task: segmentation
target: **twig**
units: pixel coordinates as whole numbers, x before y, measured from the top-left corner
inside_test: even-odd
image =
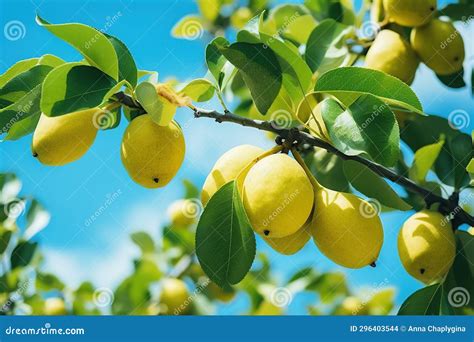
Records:
[[[464,209],[459,206],[459,201],[457,197],[453,196],[448,199],[444,198],[417,184],[408,178],[400,175],[390,169],[372,161],[356,155],[347,155],[336,148],[329,143],[323,140],[313,136],[297,128],[286,128],[278,126],[274,121],[268,121],[254,120],[236,115],[230,112],[221,113],[214,110],[206,110],[194,107],[191,107],[196,118],[210,118],[219,123],[228,122],[265,131],[276,133],[280,137],[285,140],[290,140],[293,145],[306,144],[314,147],[318,147],[336,155],[344,160],[352,160],[364,165],[378,175],[404,187],[408,191],[421,195],[429,206],[435,203],[439,203],[440,205],[438,210],[445,215],[450,215],[454,229],[463,224],[474,226],[474,217],[467,213]],[[135,103],[127,94],[119,93],[114,96],[122,103],[133,108],[144,110],[140,105]]]

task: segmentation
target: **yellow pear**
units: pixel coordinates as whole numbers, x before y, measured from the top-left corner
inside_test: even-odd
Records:
[[[269,238],[280,238],[291,235],[299,230],[306,222],[312,210],[314,197],[314,192],[311,184],[302,167],[293,159],[284,153],[269,156],[257,162],[249,171],[244,181],[243,188],[243,203],[251,225],[256,232]]]
[[[311,227],[311,232],[317,246],[324,255],[339,265],[349,268],[361,268],[375,263],[379,255],[383,242],[383,233],[382,224],[376,210],[366,201],[352,194],[333,191],[322,187],[315,193],[315,210]]]
[[[188,312],[190,308],[192,301],[189,294],[188,289],[186,285],[182,280],[173,278],[168,278],[163,280],[162,284],[162,288],[160,296],[160,301],[161,313],[168,315],[175,315],[184,314]]]
[[[181,200],[174,201],[169,207],[167,212],[173,226],[186,227],[191,225],[196,222],[197,217],[200,211],[200,204],[192,200],[188,199],[179,199]]]
[[[238,9],[231,15],[230,20],[231,24],[234,28],[238,30],[243,28],[252,17],[253,16],[252,12],[249,8],[245,7],[241,7]]]
[[[133,180],[139,184],[147,188],[158,188],[163,187],[169,183],[178,171],[184,159],[185,151],[185,140],[181,129],[176,122],[172,122],[167,126],[160,126],[154,123],[150,115],[146,114],[137,117],[130,123],[125,132],[123,137],[121,149],[121,156],[122,162],[128,173]]]
[[[202,203],[205,207],[209,200],[222,186],[236,178],[242,170],[256,158],[264,152],[261,148],[250,145],[241,145],[236,147],[235,147],[223,154],[216,162],[206,179],[202,189],[201,198]],[[241,176],[244,178],[245,174]]]
[[[386,14],[390,20],[400,25],[410,27],[415,27],[423,25],[429,22],[437,8],[437,0],[383,0],[383,3]]]
[[[45,300],[44,305],[44,314],[47,315],[66,315],[67,313],[66,307],[63,299],[54,297],[55,298],[49,298]]]
[[[309,240],[311,236],[309,229],[309,225],[305,225],[296,232],[288,236],[281,238],[269,238],[262,236],[263,240],[271,247],[276,251],[284,255],[292,255],[296,253],[302,249],[306,244]]]
[[[354,296],[350,296],[346,298],[345,298],[341,304],[336,310],[336,314],[339,315],[366,315],[368,314],[368,310],[366,304],[365,304],[358,298]]]
[[[370,20],[374,23],[378,23],[382,22],[385,17],[385,13],[383,5],[383,0],[373,0],[370,10]]]
[[[470,235],[474,235],[474,227],[470,227],[468,230],[468,232]]]
[[[463,38],[451,22],[444,21],[437,19],[433,19],[429,24],[412,30],[411,35],[411,43],[414,49],[424,63],[438,75],[450,75],[462,70],[465,53]]]
[[[454,260],[456,250],[455,243],[455,239],[451,224],[443,215],[437,212],[427,210],[423,210],[411,216],[403,225],[398,236],[398,250],[401,261],[407,272],[415,278],[427,284],[441,280],[449,270]]]
[[[41,113],[41,115],[33,136],[32,147],[32,154],[43,164],[51,166],[61,166],[79,159],[86,153],[93,143],[96,137],[99,125],[95,124],[95,116],[101,114],[101,110],[96,108],[68,114],[56,117],[49,117]]]
[[[391,30],[382,30],[377,36],[369,50],[366,56],[365,65],[368,68],[378,70],[386,73],[398,78],[407,84],[411,84],[414,80],[415,74],[419,64],[419,60],[415,52],[411,47],[409,43],[405,41],[401,35]]]

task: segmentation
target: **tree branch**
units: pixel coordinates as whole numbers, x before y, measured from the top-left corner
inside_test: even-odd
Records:
[[[474,227],[474,217],[470,215],[463,209],[459,205],[459,199],[455,196],[446,199],[419,185],[407,178],[399,175],[392,170],[372,161],[356,155],[347,155],[336,148],[329,143],[296,128],[287,128],[279,127],[274,121],[268,121],[254,120],[236,115],[227,111],[224,114],[214,110],[208,110],[192,107],[195,118],[210,118],[219,123],[228,122],[277,134],[280,138],[289,141],[295,145],[304,144],[324,149],[336,155],[344,160],[352,160],[364,165],[378,175],[404,187],[408,191],[422,195],[428,206],[437,203],[439,204],[439,211],[445,215],[450,215],[454,229],[463,224],[467,224]],[[144,109],[129,96],[123,93],[119,93],[115,95],[119,102],[132,108],[141,110],[145,113]]]

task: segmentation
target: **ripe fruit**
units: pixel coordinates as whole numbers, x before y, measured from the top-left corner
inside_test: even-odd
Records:
[[[437,5],[437,0],[384,0],[383,2],[385,11],[390,20],[402,26],[414,27],[423,25],[430,21],[433,13],[436,11]]]
[[[153,122],[150,115],[146,114],[136,118],[130,123],[125,132],[123,137],[121,149],[121,156],[122,162],[128,173],[133,180],[139,184],[147,188],[158,188],[163,187],[168,184],[178,171],[184,159],[185,149],[185,143],[183,134],[181,129],[176,122],[172,122],[167,126],[160,126]]]
[[[240,145],[229,150],[218,159],[205,181],[201,195],[202,204],[205,206],[209,200],[222,186],[231,181],[234,180],[243,169],[256,158],[264,152],[261,148],[250,145]],[[246,175],[241,175],[243,179]]]
[[[230,302],[235,296],[235,291],[226,291],[219,287],[219,286],[212,282],[210,282],[207,287],[207,288],[213,297],[223,302]]]
[[[418,57],[408,42],[403,39],[402,36],[395,32],[390,30],[382,30],[377,36],[369,50],[366,57],[365,66],[372,69],[379,70],[398,78],[408,84],[412,83],[419,64]]]
[[[345,298],[339,307],[337,308],[336,313],[338,315],[367,315],[368,311],[366,305],[358,298],[354,296],[350,296],[346,298]]]
[[[245,7],[240,7],[242,8],[237,9],[231,16],[230,20],[233,27],[237,29],[240,29],[244,27],[251,18],[252,20],[252,12],[249,8]]]
[[[312,186],[303,169],[296,161],[287,155],[282,153],[269,156],[257,162],[250,170],[245,179],[243,187],[243,203],[251,225],[256,232],[270,238],[281,238],[293,234],[305,224],[312,210],[314,197]]]
[[[349,268],[361,268],[376,262],[383,243],[383,233],[382,224],[374,208],[367,202],[352,194],[333,191],[322,187],[315,193],[315,210],[311,227],[311,232],[317,246],[324,255],[339,265]]]
[[[404,224],[399,232],[398,241],[398,250],[401,261],[407,272],[415,278],[427,284],[441,280],[449,270],[454,260],[456,250],[455,245],[455,240],[451,224],[442,214],[427,210],[423,210],[410,217]]]
[[[37,158],[43,164],[51,166],[60,166],[77,160],[83,156],[92,145],[97,135],[98,129],[94,124],[94,117],[102,112],[98,109],[91,109],[64,115],[57,117],[51,117],[41,114],[39,121],[33,136],[32,147],[33,156]]]
[[[438,75],[450,75],[456,73],[462,69],[465,56],[464,44],[462,36],[456,29],[452,23],[437,19],[435,19],[425,26],[414,29],[411,33],[411,43],[414,49],[424,63]]]
[[[304,227],[299,229],[296,233],[290,235],[283,238],[267,238],[263,235],[262,237],[266,243],[276,251],[282,254],[287,255],[292,255],[296,253],[302,249],[306,244],[309,240],[311,236],[309,230],[309,225],[305,225]]]
[[[199,214],[200,209],[197,203],[191,200],[187,199],[182,199],[174,202],[170,205],[167,212],[173,226],[186,227],[194,223],[195,223],[196,219]]]
[[[186,284],[182,280],[173,278],[168,278],[162,281],[162,289],[160,297],[160,306],[162,306],[162,313],[169,315],[174,314],[183,314],[189,311],[190,307],[190,302],[189,293]]]
[[[67,311],[65,305],[64,300],[60,298],[49,298],[45,300],[44,305],[44,314],[47,315],[66,315]]]

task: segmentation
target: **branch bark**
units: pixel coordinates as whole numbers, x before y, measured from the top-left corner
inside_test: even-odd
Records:
[[[403,187],[408,191],[421,195],[429,207],[434,204],[439,204],[439,211],[445,215],[449,215],[454,228],[456,228],[463,224],[474,226],[474,217],[467,213],[464,209],[460,207],[458,197],[452,196],[448,199],[438,195],[407,178],[398,174],[389,168],[357,155],[347,155],[336,148],[329,143],[296,128],[289,128],[279,127],[274,121],[268,121],[254,120],[236,115],[228,111],[223,113],[213,110],[208,110],[192,107],[195,118],[209,118],[214,120],[219,123],[228,122],[277,134],[280,138],[290,142],[296,145],[303,144],[307,144],[314,147],[322,148],[344,160],[352,160],[364,165],[381,177],[385,178]],[[146,111],[129,96],[123,93],[117,93],[115,96],[118,101],[125,105],[145,112]]]

